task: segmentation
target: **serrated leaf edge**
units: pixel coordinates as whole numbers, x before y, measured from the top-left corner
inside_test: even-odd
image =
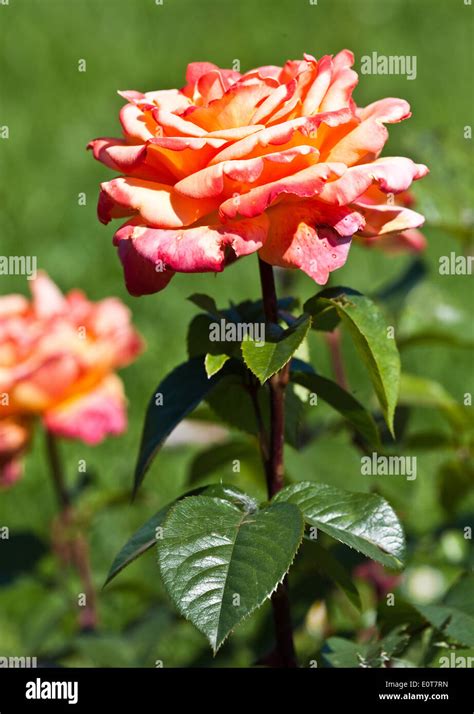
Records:
[[[301,508],[300,509],[303,515],[304,522],[317,528],[324,532],[335,540],[363,555],[376,562],[380,562],[369,556],[368,556],[356,547],[346,543],[328,533],[318,524],[308,520]],[[385,505],[389,507],[395,516],[398,525],[399,525],[402,538],[402,549],[403,556],[406,556],[406,537],[399,518],[397,514],[387,500],[378,494],[371,494],[369,493],[365,495],[374,495],[381,499]],[[383,553],[391,556],[398,564],[397,566],[392,568],[382,563],[380,563],[382,566],[391,570],[400,571],[404,569],[406,564],[404,560],[401,560],[387,551],[385,551],[378,545],[367,538],[364,539]],[[351,494],[360,495],[364,495],[364,492],[353,492],[346,489],[339,489]],[[294,484],[290,484],[290,486],[300,485],[300,483],[313,484],[313,482],[298,482]],[[329,484],[315,484],[314,485],[323,485],[332,486]],[[283,502],[291,503],[291,501],[282,501]],[[338,530],[345,530],[341,528]],[[280,501],[273,501],[276,502],[282,502]]]
[[[304,313],[299,319],[305,317],[309,318],[307,328],[304,333],[294,352],[288,357],[288,359],[270,374],[263,379],[251,368],[246,359],[243,349],[244,343],[255,342],[247,334],[241,342],[241,352],[243,361],[246,366],[257,378],[262,386],[272,377],[289,363],[293,358],[295,353],[307,336],[312,324],[312,316],[308,313]],[[294,329],[295,325],[294,324],[286,330]]]
[[[292,560],[279,581],[275,585],[272,590],[263,597],[261,601],[245,614],[239,622],[231,628],[218,644],[214,644],[207,634],[203,632],[184,614],[179,605],[176,604],[169,592],[161,572],[161,568],[159,560],[159,543],[157,543],[158,566],[163,583],[171,601],[181,616],[193,625],[209,642],[213,652],[214,657],[230,635],[234,632],[235,628],[242,624],[246,620],[270,598],[284,580],[289,571],[292,566],[303,541],[305,529],[305,519],[302,511],[297,504],[293,504],[286,502],[289,505],[295,506],[300,513],[302,526],[301,531],[301,536],[298,541]],[[166,529],[166,522],[178,505],[178,501],[169,511],[163,523],[163,528]],[[200,496],[203,498],[211,498],[228,504],[232,502],[223,499],[214,497]],[[263,510],[270,507],[270,502],[259,510]],[[179,501],[180,505],[188,498],[193,498],[193,495]],[[244,515],[248,514],[247,510]]]

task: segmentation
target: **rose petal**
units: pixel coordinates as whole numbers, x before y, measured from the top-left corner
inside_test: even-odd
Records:
[[[221,204],[219,212],[223,217],[232,219],[237,215],[248,217],[260,215],[277,199],[283,194],[294,196],[311,198],[318,194],[329,179],[341,176],[345,170],[344,164],[316,164],[284,178],[252,189],[247,193],[234,198],[228,199]]]
[[[366,223],[365,227],[359,234],[368,237],[373,237],[408,230],[406,229],[417,228],[424,224],[424,215],[402,206],[384,204],[376,205],[371,205],[355,202],[352,205],[364,216]]]
[[[62,314],[67,310],[67,304],[63,295],[59,289],[49,277],[41,270],[35,279],[31,283],[31,290],[33,298],[33,308],[36,315],[40,318],[48,318]]]
[[[199,108],[187,114],[187,119],[203,129],[209,131],[239,127],[249,125],[258,105],[270,94],[272,88],[265,80],[248,86],[243,86],[237,83],[231,86],[221,98],[210,102],[208,106]]]
[[[411,185],[412,181],[421,178],[428,173],[427,167],[421,164],[416,164],[408,158],[400,157],[385,157],[369,163],[351,167],[339,178],[326,184],[321,192],[320,199],[340,205],[350,203],[361,196],[368,190],[370,186],[375,184],[385,193],[399,193],[404,191]]]
[[[310,117],[302,117],[290,120],[274,126],[267,127],[223,149],[215,155],[209,164],[214,164],[224,161],[251,157],[258,153],[265,153],[266,147],[280,146],[288,143],[297,132],[307,139],[304,143],[311,145],[311,136],[317,134],[321,125],[333,127],[346,123],[352,118],[352,113],[347,108],[336,112],[324,113]]]
[[[354,123],[348,126],[349,131],[345,135],[338,137],[338,141],[326,152],[321,147],[321,157],[328,161],[343,161],[348,166],[358,163],[372,161],[377,158],[388,138],[388,132],[384,125],[386,123],[396,123],[411,116],[409,104],[405,101],[400,99],[391,98],[376,102],[357,112],[360,123]]]
[[[45,426],[55,434],[62,437],[77,439],[91,445],[99,443],[108,435],[117,435],[123,433],[126,427],[125,399],[122,384],[119,378],[112,374],[105,379],[93,390],[47,411],[44,417]]]
[[[114,170],[130,176],[147,180],[153,180],[160,183],[172,183],[175,179],[174,175],[166,166],[156,151],[150,151],[147,144],[130,145],[122,140],[104,137],[92,141],[88,144],[87,149],[92,149],[95,158]]]
[[[333,68],[331,82],[319,107],[318,111],[325,112],[335,111],[350,106],[352,93],[358,82],[358,74],[351,68],[354,63],[354,57],[353,53],[347,50],[343,50],[336,55],[333,61]]]
[[[202,216],[214,210],[218,204],[215,200],[197,200],[177,194],[170,186],[132,178],[122,177],[101,184],[102,194],[106,195],[106,199],[99,203],[99,218],[104,223],[108,223],[114,216],[113,212],[115,208],[126,211],[121,215],[133,215],[136,211],[140,214],[143,220],[149,224],[166,228],[178,228],[193,223]]]
[[[22,419],[0,419],[0,488],[10,488],[21,476],[23,471],[22,458],[30,439],[30,427],[27,421]]]
[[[294,203],[290,211],[282,204],[269,209],[270,227],[267,239],[259,254],[262,259],[273,265],[292,268],[300,268],[321,285],[326,283],[330,272],[342,266],[346,261],[352,237],[364,224],[364,219],[361,214],[348,207],[333,207],[316,200]]]
[[[350,246],[353,227],[360,225],[360,221],[353,221],[349,231],[343,229],[343,214],[338,215],[337,224],[342,233],[349,233],[349,235],[341,235],[327,223],[331,220],[328,215],[319,214],[316,201],[310,206],[303,202],[294,206],[291,212],[284,210],[282,205],[269,209],[270,227],[268,238],[258,255],[265,261],[276,266],[301,269],[319,284],[326,284],[330,272],[342,266],[346,261]]]
[[[305,157],[313,158],[312,164],[317,159],[318,151],[312,147],[303,145],[282,151],[270,153],[253,159],[229,161],[209,166],[183,179],[174,186],[174,190],[178,193],[198,199],[221,195],[224,191],[227,194],[236,190],[236,185],[232,189],[232,184],[243,184],[254,183],[258,180],[262,183],[266,183],[277,178],[285,176],[294,171],[304,167],[301,160]],[[309,164],[309,159],[306,159],[305,164]]]
[[[154,137],[154,132],[150,131],[142,108],[135,104],[129,103],[122,107],[119,114],[119,118],[125,135],[130,140],[130,143],[143,143]]]
[[[5,296],[0,296],[0,318],[5,318],[23,314],[27,311],[29,306],[28,301],[25,297],[19,294],[13,294]]]
[[[205,225],[179,230],[166,230],[146,227],[129,223],[124,225],[114,236],[114,242],[119,250],[119,256],[123,264],[127,283],[127,289],[134,295],[146,294],[159,291],[167,285],[175,271],[182,272],[221,272],[225,265],[239,257],[257,251],[265,242],[268,226],[268,217],[262,216],[255,219],[230,222],[224,225],[220,224]]]

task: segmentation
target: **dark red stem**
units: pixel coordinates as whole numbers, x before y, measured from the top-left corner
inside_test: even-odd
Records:
[[[284,482],[284,445],[285,423],[285,392],[289,379],[289,364],[284,367],[269,380],[270,404],[270,436],[268,448],[262,447],[267,484],[268,495],[269,499],[282,489]],[[285,578],[271,597],[276,638],[276,650],[274,660],[277,666],[289,668],[297,667],[296,655],[294,646],[287,578]],[[267,323],[278,323],[278,307],[273,270],[272,266],[259,258],[259,267],[265,317]]]
[[[53,483],[59,507],[59,517],[53,532],[53,541],[58,554],[64,561],[69,562],[73,565],[79,577],[84,591],[86,604],[81,610],[79,621],[81,628],[85,630],[93,630],[97,627],[98,619],[95,590],[90,563],[88,543],[84,535],[77,530],[73,505],[65,480],[56,439],[50,431],[46,429],[46,449]]]

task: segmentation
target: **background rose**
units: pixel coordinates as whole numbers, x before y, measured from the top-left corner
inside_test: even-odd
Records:
[[[120,434],[125,428],[126,422],[124,390],[120,380],[113,371],[131,362],[141,349],[141,340],[130,323],[129,311],[118,299],[110,298],[95,303],[89,302],[82,292],[75,290],[64,296],[46,274],[41,274],[32,283],[32,301],[20,295],[12,295],[0,298],[0,432],[0,454],[4,481],[11,483],[19,474],[19,467],[13,460],[26,446],[32,416],[41,416],[48,429],[58,435],[80,439],[89,444],[96,444],[109,434]]]
[[[27,420],[21,419],[4,418],[0,420],[0,487],[8,487],[14,484],[22,475],[22,463],[21,458],[28,445],[30,434],[30,426]]]
[[[319,61],[307,54],[302,61],[288,61],[283,67],[263,66],[242,74],[203,61],[188,65],[185,88],[150,92],[125,91],[120,93],[128,102],[119,113],[125,139],[99,138],[89,144],[95,157],[124,176],[102,183],[98,209],[99,219],[106,224],[113,218],[132,216],[113,237],[123,264],[128,290],[137,296],[162,290],[176,272],[220,271],[238,257],[259,251],[260,257],[272,265],[301,269],[321,285],[327,282],[330,272],[345,264],[353,235],[361,237],[366,244],[421,249],[425,239],[415,230],[425,219],[402,203],[386,199],[388,194],[403,194],[413,181],[427,174],[427,167],[402,157],[378,158],[389,135],[384,125],[409,118],[411,109],[405,100],[388,98],[358,109],[351,96],[358,79],[351,52],[345,50],[334,56],[323,56]]]

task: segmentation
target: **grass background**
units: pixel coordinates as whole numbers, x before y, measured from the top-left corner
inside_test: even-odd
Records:
[[[111,244],[113,228],[99,225],[95,213],[98,183],[113,175],[84,150],[91,137],[120,135],[116,89],[148,90],[183,86],[186,63],[204,59],[226,67],[238,58],[243,72],[256,65],[279,64],[308,52],[318,56],[348,47],[355,52],[357,71],[364,54],[416,55],[417,79],[411,82],[403,76],[362,76],[354,95],[361,106],[388,95],[409,99],[414,116],[406,123],[392,126],[385,155],[404,155],[429,164],[431,171],[423,189],[414,189],[431,220],[427,226],[429,279],[411,306],[408,318],[438,324],[444,314],[456,315],[455,328],[472,338],[472,276],[440,276],[437,271],[439,256],[468,249],[458,238],[466,235],[472,196],[472,142],[464,137],[464,127],[472,123],[472,7],[457,0],[323,0],[314,5],[305,0],[165,0],[161,5],[151,0],[14,0],[0,7],[0,125],[9,127],[9,138],[1,141],[2,183],[1,254],[33,255],[64,291],[81,286],[92,300],[116,294],[132,308],[135,324],[148,342],[148,350],[122,374],[129,400],[129,431],[93,449],[72,442],[61,446],[71,481],[82,458],[95,475],[93,485],[81,496],[80,505],[90,538],[95,582],[100,585],[114,555],[133,529],[184,488],[194,448],[166,449],[153,465],[136,506],[126,503],[145,404],[158,381],[185,356],[186,325],[196,309],[184,299],[193,292],[208,292],[221,304],[259,295],[256,259],[249,257],[220,275],[177,276],[161,295],[135,299],[126,294],[119,263]],[[23,481],[0,497],[0,524],[26,536],[11,548],[0,589],[0,654],[32,654],[65,664],[96,665],[151,665],[157,658],[181,666],[210,662],[203,638],[174,615],[162,595],[153,556],[146,557],[99,597],[103,628],[99,636],[87,637],[75,631],[74,597],[78,587],[73,575],[59,572],[52,556],[44,553],[55,508],[38,429]],[[319,441],[300,453],[288,450],[289,471],[361,491],[371,487],[360,475],[359,458],[344,434]],[[458,400],[472,389],[472,353],[455,347],[426,345],[406,350],[403,364],[409,371],[439,380]],[[407,527],[417,542],[441,523],[434,480],[440,454],[420,456],[418,482],[397,487]],[[332,281],[371,293],[400,273],[409,262],[408,256],[391,257],[353,247],[348,263]],[[266,631],[266,612],[240,628],[214,664],[250,664]],[[348,371],[361,399],[370,397],[368,388],[349,350]],[[316,291],[313,283],[305,275],[292,275],[292,291],[304,300]],[[26,280],[20,276],[1,276],[0,293],[27,292]],[[323,344],[312,338],[313,359],[321,372],[328,370]],[[78,61],[86,60],[86,72],[78,72]],[[77,203],[80,193],[86,194],[86,206]],[[419,417],[423,425],[428,418],[425,411]]]

